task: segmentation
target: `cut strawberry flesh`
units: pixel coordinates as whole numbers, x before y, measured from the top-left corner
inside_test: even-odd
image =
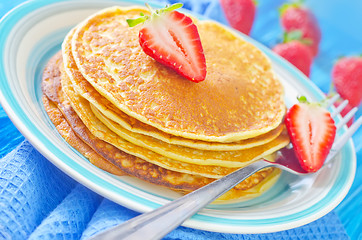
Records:
[[[146,23],[139,33],[140,44],[146,54],[147,54],[159,62],[175,70],[185,77],[193,81],[198,82],[204,80],[206,76],[206,62],[197,28],[193,23],[191,19],[185,15],[176,11],[173,11],[165,14],[150,22]]]
[[[302,167],[309,172],[314,172],[321,168],[325,160],[333,143],[336,130],[335,124],[328,111],[318,106],[313,106],[309,104],[300,103],[293,106],[288,112],[286,119],[286,124],[292,143]]]

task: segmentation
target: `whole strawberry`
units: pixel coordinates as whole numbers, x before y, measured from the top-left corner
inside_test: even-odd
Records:
[[[204,80],[206,76],[206,62],[198,30],[192,19],[184,14],[174,10],[183,6],[180,4],[174,4],[158,10],[153,11],[147,3],[146,5],[150,8],[151,16],[146,16],[142,14],[138,19],[127,19],[127,23],[132,27],[143,22],[144,24],[139,33],[139,43],[145,53],[162,64],[174,70],[181,75],[194,82],[199,82]]]
[[[314,172],[321,168],[333,144],[336,132],[336,127],[333,119],[328,111],[317,103],[308,103],[305,97],[298,98],[299,102],[291,107],[288,111],[285,118],[285,122],[292,144],[301,166],[305,170],[309,172]]]
[[[253,0],[220,0],[220,2],[226,17],[231,27],[245,34],[249,35],[251,29],[253,24],[256,10],[256,8],[255,4]]]
[[[354,107],[358,106],[361,102],[362,98],[362,57],[344,57],[337,61],[332,70],[332,80],[335,88],[342,98],[348,100],[350,105]]]
[[[284,42],[275,46],[272,50],[279,55],[291,63],[307,76],[309,77],[311,65],[313,60],[313,57],[309,48],[305,42],[304,44],[302,40],[295,40],[298,38],[289,38],[287,33],[284,38]]]
[[[305,39],[309,39],[311,42],[310,46],[313,56],[317,55],[321,38],[321,31],[318,23],[313,13],[309,9],[305,7],[299,2],[295,3],[287,3],[283,5],[280,9],[281,20],[281,24],[285,32],[289,32],[293,31],[298,30],[302,32],[302,37]]]

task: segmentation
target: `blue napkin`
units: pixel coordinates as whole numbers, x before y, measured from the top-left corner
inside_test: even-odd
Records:
[[[11,123],[1,107],[0,110],[0,185],[0,239],[86,239],[94,234],[138,215],[137,213],[114,203],[89,190],[69,177],[58,169],[34,149],[21,135]],[[164,239],[350,239],[362,239],[362,216],[355,213],[362,208],[362,168],[361,164],[362,154],[362,135],[360,130],[354,137],[359,160],[356,178],[349,194],[336,210],[317,220],[304,226],[286,231],[267,234],[230,234],[216,233],[180,227],[168,234]],[[323,1],[325,9],[334,5],[326,0],[306,2],[315,11],[322,28],[323,36],[320,53],[317,57],[313,66],[311,78],[323,91],[328,92],[330,81],[329,73],[336,58],[341,55],[348,55],[362,52],[362,36],[354,36],[353,32],[338,28],[330,21],[325,21],[329,15],[318,10]],[[281,32],[276,9],[285,1],[282,0],[259,0],[256,20],[250,35],[267,46],[272,47],[280,40]],[[184,7],[226,24],[226,20],[218,0],[207,0],[193,1],[183,0]],[[0,16],[4,14],[4,10],[22,1],[16,0],[7,4],[0,2]],[[339,37],[342,33],[348,37],[348,45]],[[358,11],[347,5],[355,15],[353,19],[359,16]]]
[[[77,183],[59,170],[40,154],[26,140],[0,161],[0,207],[0,239],[86,239],[94,234],[138,215],[138,213],[107,200]],[[275,233],[254,235],[250,234],[241,235],[233,234],[216,233],[180,227],[167,235],[165,239],[266,239],[349,239],[337,215],[333,212],[320,219],[303,227]]]

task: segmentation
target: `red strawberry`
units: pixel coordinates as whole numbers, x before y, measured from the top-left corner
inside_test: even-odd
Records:
[[[344,100],[345,99],[349,100],[350,105],[354,107],[360,105],[362,98],[362,57],[345,57],[336,62],[332,70],[332,80],[336,90]]]
[[[310,39],[312,43],[310,46],[313,56],[317,55],[320,41],[321,39],[321,31],[317,21],[314,15],[310,10],[305,7],[300,3],[286,3],[280,8],[281,18],[281,22],[282,26],[286,32],[290,32],[296,30],[302,31],[302,37],[306,39]]]
[[[142,22],[145,22],[139,33],[139,41],[144,52],[159,62],[173,69],[180,74],[191,81],[198,82],[203,81],[206,76],[206,62],[198,31],[196,25],[193,23],[191,18],[181,13],[174,10],[182,6],[182,4],[175,4],[165,8],[154,11],[151,16],[141,16],[140,18],[127,20],[130,27],[134,26]]]
[[[294,38],[288,39],[289,34],[285,34],[284,39],[284,43],[279,44],[274,47],[273,51],[291,63],[301,71],[307,76],[309,76],[310,72],[310,70],[313,58],[310,50],[307,45],[303,43],[303,40],[293,40],[297,38]],[[299,32],[292,32],[293,34]]]
[[[256,8],[255,4],[253,0],[221,0],[220,2],[226,17],[227,21],[229,22],[230,26],[243,33],[248,35],[249,34],[252,27],[255,15],[256,9]]]
[[[329,112],[316,103],[308,103],[305,97],[300,97],[299,102],[291,107],[286,114],[285,122],[290,138],[299,161],[303,169],[309,172],[314,172],[321,168],[332,146],[336,132],[336,128],[334,122]]]

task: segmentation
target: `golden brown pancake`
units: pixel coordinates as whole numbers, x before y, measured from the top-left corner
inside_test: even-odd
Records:
[[[178,190],[187,193],[213,181],[213,179],[171,171],[162,168],[126,153],[103,141],[92,135],[71,107],[65,97],[61,95],[62,89],[60,85],[55,81],[59,81],[59,70],[57,71],[54,65],[59,64],[59,55],[55,55],[49,62],[44,72],[43,78],[42,89],[45,94],[50,93],[54,102],[49,101],[48,97],[44,96],[43,100],[45,108],[50,118],[66,141],[78,150],[87,158],[92,159],[92,163],[97,166],[103,167],[106,171],[115,171],[114,173],[124,174],[123,172],[155,184]],[[280,173],[279,169],[268,168],[256,173],[252,176],[238,185],[218,200],[226,200],[244,197],[245,198],[254,197],[265,191],[277,180]],[[113,169],[116,165],[120,169]],[[78,133],[75,136],[74,132]],[[57,89],[57,91],[52,90]]]
[[[215,151],[199,150],[166,143],[147,136],[140,136],[126,130],[116,123],[106,117],[95,108],[90,105],[92,111],[97,118],[106,126],[120,137],[134,144],[157,153],[161,155],[178,161],[201,165],[212,165],[228,167],[242,167],[247,165],[254,161],[272,153],[285,146],[289,143],[289,138],[286,133],[286,128],[284,132],[271,142],[251,148],[235,151]]]
[[[104,115],[111,120],[118,124],[127,131],[141,134],[152,137],[167,143],[182,146],[204,150],[215,151],[227,151],[240,150],[253,147],[267,143],[273,140],[281,133],[282,129],[281,125],[271,131],[256,137],[235,142],[228,143],[208,142],[183,138],[163,132],[149,125],[143,123],[125,114],[117,108],[109,101],[98,92],[94,88],[83,76],[80,72],[73,58],[71,48],[71,40],[75,31],[74,27],[68,34],[64,40],[62,45],[62,49],[64,64],[64,68],[76,92],[86,99],[100,111]]]
[[[73,147],[89,160],[92,164],[110,173],[117,175],[125,175],[125,173],[119,168],[113,164],[102,157],[93,150],[78,137],[70,127],[68,123],[59,109],[58,110],[57,104],[61,104],[58,97],[58,92],[61,87],[60,82],[60,73],[59,66],[62,61],[62,56],[59,51],[50,61],[45,69],[43,73],[43,77],[42,86],[43,96],[42,98],[45,109],[49,117],[62,137]]]
[[[231,168],[243,167],[262,157],[270,154],[285,146],[289,143],[289,138],[285,132],[269,143],[263,145],[248,149],[236,151],[213,151],[191,150],[188,152],[180,150],[185,155],[179,154],[175,157],[177,148],[182,148],[175,145],[164,147],[161,142],[158,145],[159,151],[157,152],[145,148],[146,144],[151,144],[151,142],[146,143],[141,146],[135,144],[116,134],[99,120],[92,111],[88,102],[73,90],[70,80],[65,73],[62,77],[62,86],[63,90],[68,97],[72,106],[89,130],[97,137],[112,144],[122,150],[130,154],[134,155],[158,165],[168,169],[210,177],[220,177],[230,172],[229,169],[222,169],[222,167]],[[217,171],[213,168],[207,171],[212,164],[219,168]],[[170,144],[163,143],[165,146]]]
[[[61,77],[62,86],[59,90],[57,95],[65,115],[67,116],[70,114],[65,109],[70,109],[75,112],[89,130],[94,136],[115,146],[121,150],[135,156],[139,157],[164,168],[180,172],[203,176],[210,178],[219,178],[228,174],[238,169],[234,167],[229,167],[206,165],[200,165],[191,163],[176,161],[158,154],[154,152],[138,146],[121,138],[118,136],[106,126],[99,121],[93,113],[87,101],[76,93],[72,87],[71,83],[66,74]],[[258,152],[251,152],[248,157],[245,154],[245,159],[251,159],[250,161],[246,161],[242,164],[248,165],[251,162],[258,158],[257,154],[269,155],[287,144],[289,140],[284,133],[278,137],[278,141],[276,141],[275,145],[269,145],[275,147],[272,149],[268,149],[266,153],[262,152],[265,148],[260,148]],[[74,117],[68,117],[68,121],[72,124]],[[68,95],[64,97],[64,91]]]
[[[63,89],[70,101],[69,101],[76,113],[80,117],[91,133],[101,140],[105,141],[130,154],[141,158],[149,162],[170,170],[202,176],[210,178],[219,178],[228,174],[236,170],[236,167],[228,167],[213,165],[202,165],[179,161],[166,157],[142,147],[140,147],[120,137],[112,131],[100,121],[98,119],[93,113],[87,101],[83,98],[76,94],[76,92],[72,89],[71,85],[63,84]],[[265,148],[259,149],[259,152],[254,151],[249,154],[244,156],[243,160],[247,159],[249,161],[241,162],[231,162],[237,165],[242,165],[246,166],[256,159],[258,159],[259,154],[265,156],[272,153],[288,144],[289,140],[285,132],[279,136],[274,149],[268,149],[264,153]],[[70,82],[64,75],[61,82],[63,83]],[[61,90],[59,94],[60,95],[64,94]]]
[[[138,33],[141,26],[129,28],[125,19],[138,17],[146,9],[113,7],[97,13],[78,25],[72,40],[72,53],[78,68],[86,80],[101,94],[115,106],[126,114],[146,124],[172,135],[192,139],[215,142],[231,142],[254,137],[267,133],[280,125],[285,111],[282,85],[276,78],[271,68],[270,62],[259,49],[230,32],[220,25],[213,22],[205,21],[196,22],[203,46],[208,72],[205,80],[197,84],[186,80],[172,70],[157,62],[143,52],[138,42]]]
[[[125,175],[125,173],[119,168],[110,162],[103,158],[92,149],[80,139],[78,137],[70,127],[68,123],[65,119],[55,103],[50,100],[47,96],[43,95],[42,99],[46,111],[49,117],[62,137],[73,147],[90,161],[91,163],[99,168],[104,170],[115,175]]]

